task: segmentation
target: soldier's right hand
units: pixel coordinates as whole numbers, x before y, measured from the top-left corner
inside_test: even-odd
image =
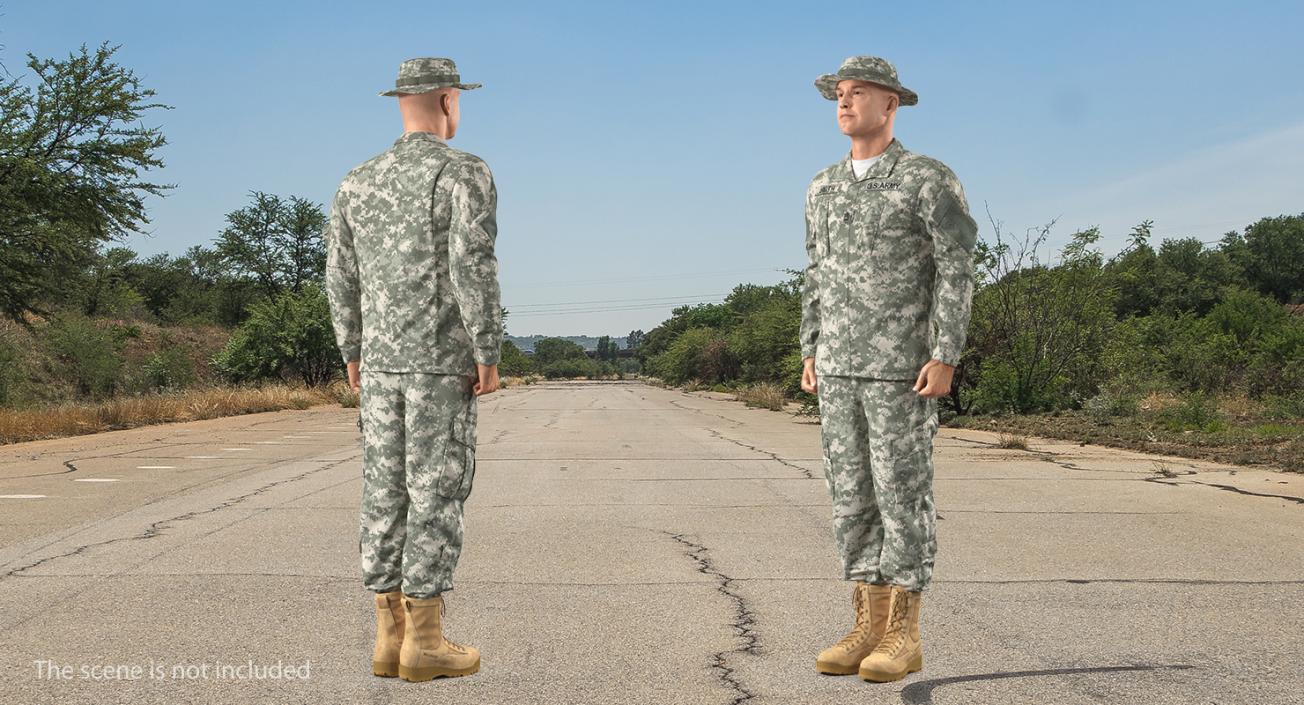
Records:
[[[473,389],[475,395],[478,396],[491,393],[499,389],[500,383],[497,365],[484,365],[476,363],[478,379]]]
[[[360,361],[348,361],[346,366],[347,370],[348,383],[352,391],[356,393],[360,392],[360,373],[359,369]]]
[[[818,384],[815,369],[815,358],[809,357],[803,359],[803,369],[800,386],[802,390],[812,394],[817,394]]]

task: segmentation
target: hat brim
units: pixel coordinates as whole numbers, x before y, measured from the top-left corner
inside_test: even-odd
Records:
[[[853,77],[842,76],[835,74],[824,74],[815,80],[815,86],[822,96],[829,100],[836,100],[836,85],[843,80],[860,80],[881,86],[896,93],[900,96],[901,105],[906,106],[915,105],[919,102],[917,94],[903,86],[897,87]]]
[[[428,92],[439,88],[454,87],[463,90],[472,90],[482,87],[481,83],[434,83],[430,84],[420,84],[399,90],[395,88],[380,92],[378,96],[395,96],[407,94],[416,94]]]

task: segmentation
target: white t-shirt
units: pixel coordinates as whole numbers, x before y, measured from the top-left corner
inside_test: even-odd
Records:
[[[883,155],[881,154],[865,159],[860,160],[852,159],[851,162],[853,173],[857,179],[861,178],[876,161]]]

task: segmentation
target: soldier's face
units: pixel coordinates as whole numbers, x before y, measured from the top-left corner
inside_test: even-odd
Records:
[[[847,78],[836,85],[837,121],[842,133],[852,137],[865,136],[885,128],[898,101],[896,94],[889,90],[868,82]]]

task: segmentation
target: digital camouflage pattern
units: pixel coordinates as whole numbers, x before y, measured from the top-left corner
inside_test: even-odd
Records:
[[[489,168],[478,157],[451,147],[432,132],[406,132],[384,152],[354,168],[344,178],[333,199],[326,237],[327,252],[326,285],[336,340],[345,361],[360,360],[359,370],[470,375],[476,363],[488,365],[499,362],[502,330],[498,265],[494,250],[496,235],[496,189]]]
[[[472,489],[475,467],[477,400],[473,393],[474,377],[423,373],[394,373],[371,371],[361,376],[360,403],[362,411],[364,480],[360,517],[359,549],[365,587],[378,593],[399,589],[413,597],[430,598],[452,588],[452,578],[461,553],[463,538],[463,506]]]
[[[930,586],[936,550],[936,514],[933,497],[933,441],[937,431],[936,400],[918,395],[911,383],[850,377],[818,377],[817,393],[819,398],[825,478],[832,498],[835,536],[847,580],[899,585],[909,590],[922,590]]]
[[[838,83],[843,80],[853,79],[877,84],[895,91],[900,96],[900,105],[905,106],[915,105],[919,102],[917,94],[901,84],[895,66],[883,58],[872,56],[853,56],[844,60],[836,74],[823,74],[815,80],[815,86],[822,96],[829,100],[837,100],[836,89]]]
[[[437,57],[420,57],[403,61],[400,65],[394,88],[379,92],[380,96],[392,96],[421,93],[444,87],[455,87],[461,90],[472,90],[482,87],[481,83],[463,83],[455,63],[452,59]]]
[[[379,593],[401,588],[414,597],[431,597],[449,589],[461,553],[463,504],[473,483],[476,423],[475,363],[497,364],[500,354],[502,323],[496,254],[496,191],[489,168],[479,158],[452,148],[431,132],[407,132],[386,151],[349,171],[334,196],[328,227],[326,285],[336,339],[345,361],[360,360],[359,426],[362,433],[364,486],[360,515],[359,549],[365,586]]]
[[[949,168],[935,159],[907,151],[895,138],[862,178],[854,177],[849,156],[816,174],[809,187],[806,200],[806,247],[808,255],[802,300],[801,349],[803,358],[815,357],[816,374],[913,381],[930,357],[954,366],[959,362],[967,331],[973,287],[973,259],[977,234],[960,182]]]

